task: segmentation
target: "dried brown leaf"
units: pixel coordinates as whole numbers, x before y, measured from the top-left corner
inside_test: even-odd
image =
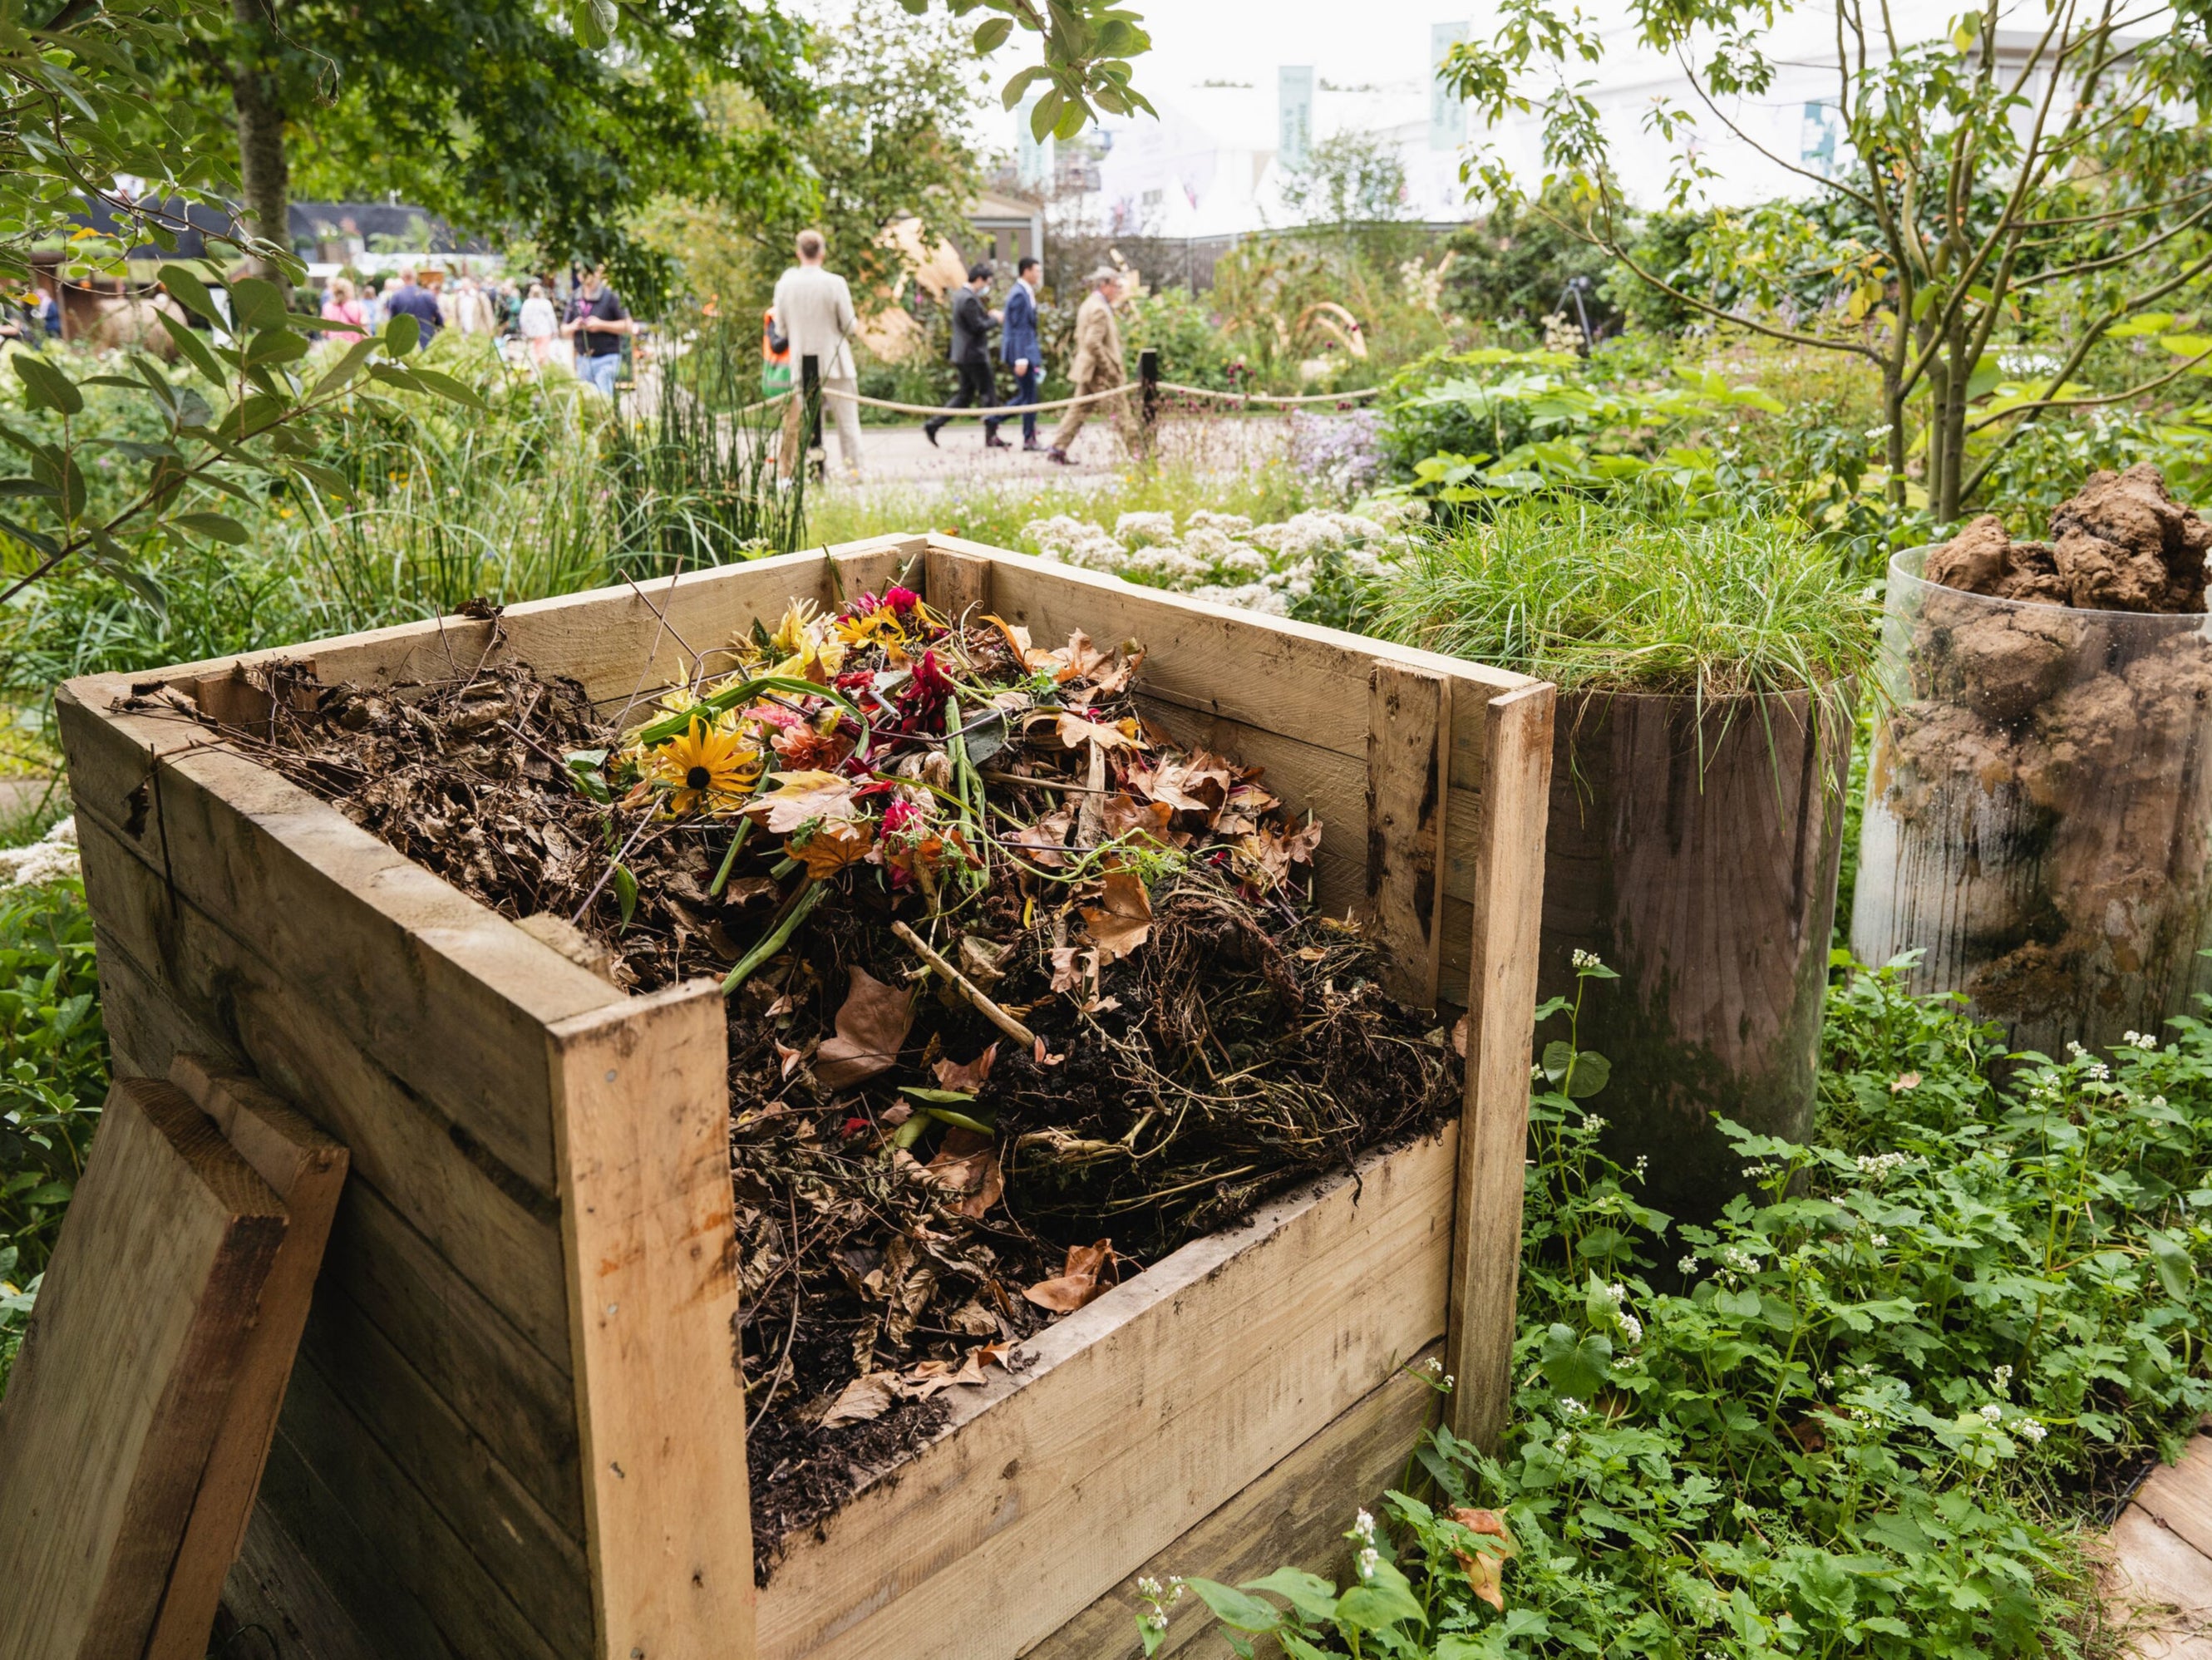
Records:
[[[1024,1293],[1028,1301],[1056,1312],[1067,1313],[1084,1307],[1111,1286],[1115,1260],[1110,1240],[1101,1240],[1091,1246],[1069,1247],[1061,1274],[1028,1287]]]
[[[1128,956],[1148,940],[1152,917],[1149,896],[1140,878],[1132,869],[1116,868],[1107,873],[1100,905],[1083,909],[1082,915],[1090,929],[1101,967]],[[1056,975],[1054,989],[1060,989]]]
[[[1496,1552],[1454,1552],[1468,1577],[1474,1595],[1497,1610],[1503,1612],[1502,1572],[1504,1563],[1516,1554],[1518,1550],[1502,1517],[1488,1509],[1455,1508],[1451,1512],[1452,1518],[1478,1535],[1492,1536],[1501,1541]]]
[[[836,1017],[836,1034],[823,1043],[817,1053],[814,1069],[817,1081],[826,1090],[842,1089],[887,1070],[894,1062],[914,1020],[912,989],[888,987],[856,965],[851,967],[848,998]]]
[[[848,1383],[822,1419],[819,1427],[829,1428],[848,1423],[869,1422],[882,1416],[899,1398],[899,1380],[896,1372],[876,1371]]]
[[[975,1092],[987,1079],[998,1055],[999,1044],[994,1042],[971,1062],[957,1063],[947,1059],[939,1060],[933,1069],[940,1085],[945,1089]]]

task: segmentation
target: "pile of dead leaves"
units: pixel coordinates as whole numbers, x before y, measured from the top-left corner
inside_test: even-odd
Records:
[[[590,953],[621,983],[646,990],[711,972],[730,994],[732,1143],[756,1535],[764,1577],[786,1533],[823,1518],[866,1476],[929,1437],[949,1390],[983,1384],[1023,1338],[1302,1177],[1343,1167],[1364,1148],[1439,1123],[1457,1101],[1458,1063],[1428,1018],[1384,996],[1373,947],[1310,903],[1319,824],[1291,818],[1255,769],[1181,745],[1135,702],[1141,650],[1073,639],[1048,649],[995,617],[943,618],[896,587],[818,617],[803,605],[714,652],[648,705],[594,709],[580,686],[507,666],[376,692],[268,674],[266,717],[224,732],[475,897]]]

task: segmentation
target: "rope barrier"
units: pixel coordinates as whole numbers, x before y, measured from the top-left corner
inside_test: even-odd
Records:
[[[1057,410],[1126,395],[1142,389],[1137,383],[1124,383],[1114,387],[1045,403],[1006,405],[994,408],[949,408],[942,406],[923,406],[884,400],[825,386],[821,388],[823,396],[848,399],[863,405],[905,413],[931,417],[1003,419],[1007,417]]]
[[[1361,399],[1378,395],[1382,389],[1376,386],[1341,392],[1288,396],[1226,392],[1162,381],[1157,383],[1159,390],[1187,395],[1239,403],[1278,405],[1294,405],[1319,403],[1334,403]]]

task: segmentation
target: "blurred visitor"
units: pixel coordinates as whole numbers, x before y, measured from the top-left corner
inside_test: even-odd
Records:
[[[533,282],[520,306],[518,331],[526,344],[533,366],[542,368],[547,362],[558,326],[556,314],[543,283]]]
[[[794,240],[798,265],[787,270],[777,281],[771,314],[775,330],[784,336],[792,368],[793,394],[786,403],[778,465],[780,477],[790,478],[797,464],[805,420],[802,365],[809,356],[815,359],[825,410],[834,415],[842,468],[852,479],[860,477],[861,463],[857,374],[849,340],[858,324],[847,279],[825,269],[826,240],[819,229],[802,229]]]
[[[1035,256],[1024,256],[1018,261],[1016,282],[1004,306],[1000,358],[1012,370],[1014,385],[1008,405],[1034,405],[1038,400],[1043,370],[1038,332],[1036,286],[1040,277],[1040,263]],[[1038,451],[1036,414],[1030,412],[1022,416],[1023,450]],[[997,418],[985,421],[986,444],[991,443],[1000,423]]]
[[[621,363],[623,338],[635,332],[636,326],[616,292],[606,283],[604,264],[592,265],[585,274],[573,301],[564,331],[574,341],[576,376],[607,397],[613,397]]]
[[[418,283],[416,270],[411,265],[400,266],[396,288],[387,283],[385,299],[386,308],[388,317],[404,315],[416,319],[421,331],[420,337],[426,344],[443,325],[443,319],[434,293]]]
[[[358,298],[355,284],[343,275],[337,275],[330,278],[319,313],[324,319],[334,326],[329,331],[331,334],[357,336],[369,331],[365,310]]]
[[[1079,307],[1076,320],[1074,356],[1068,372],[1076,396],[1107,392],[1125,384],[1123,356],[1114,307],[1119,295],[1120,272],[1110,267],[1099,267],[1087,279],[1091,290]],[[1069,463],[1069,449],[1094,409],[1103,412],[1120,433],[1126,398],[1119,397],[1069,407],[1053,435],[1047,459],[1063,465]]]
[[[994,274],[988,262],[969,268],[967,284],[956,296],[952,310],[950,359],[959,377],[958,390],[945,409],[991,408],[996,402],[989,349],[990,329],[999,313],[987,310],[982,299]],[[950,417],[939,416],[925,422],[923,434],[932,446],[937,446],[937,434],[948,422]],[[1009,447],[995,433],[996,422],[986,422],[983,437],[985,447]]]

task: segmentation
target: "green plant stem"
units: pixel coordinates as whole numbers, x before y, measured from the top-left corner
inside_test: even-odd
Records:
[[[724,859],[708,889],[709,897],[719,897],[727,883],[738,856],[747,839],[754,822],[748,818],[740,821]]]
[[[817,905],[826,891],[825,885],[810,877],[798,887],[769,933],[738,961],[723,983],[722,991],[726,998],[734,994],[756,970],[783,948],[792,933]]]

